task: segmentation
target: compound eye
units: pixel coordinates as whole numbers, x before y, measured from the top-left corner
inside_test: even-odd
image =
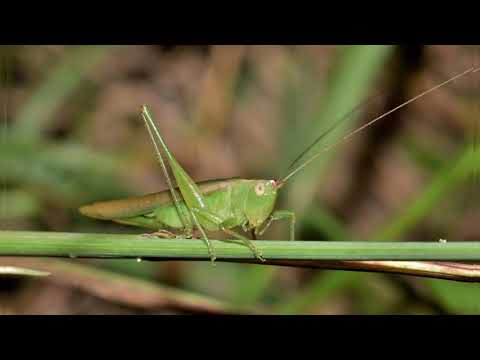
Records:
[[[265,185],[262,183],[257,183],[255,186],[255,192],[258,196],[262,196],[265,192]]]

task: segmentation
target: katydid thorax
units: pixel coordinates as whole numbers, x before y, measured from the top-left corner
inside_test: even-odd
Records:
[[[201,239],[205,242],[212,262],[216,258],[214,249],[206,232],[221,231],[237,240],[223,240],[240,242],[249,247],[256,258],[261,261],[265,261],[260,251],[250,239],[233,229],[240,228],[253,234],[255,238],[262,235],[273,221],[285,219],[289,221],[290,241],[295,239],[295,213],[285,210],[275,210],[278,191],[289,179],[325,152],[346,141],[359,132],[371,126],[381,119],[428,94],[465,75],[480,70],[479,68],[470,68],[427,90],[370,121],[344,136],[338,141],[322,148],[298,165],[298,159],[304,155],[307,151],[294,161],[287,175],[279,179],[243,179],[237,178],[210,180],[196,183],[176,160],[166,144],[146,106],[142,106],[141,114],[151,139],[163,173],[168,186],[168,190],[147,195],[118,200],[99,202],[81,207],[80,212],[85,215],[94,218],[114,221],[119,223],[153,229],[155,236],[191,238],[196,228],[200,233]],[[307,150],[313,148],[325,134],[321,134]],[[174,177],[176,185],[172,182],[167,165]],[[178,234],[173,233],[176,229]]]

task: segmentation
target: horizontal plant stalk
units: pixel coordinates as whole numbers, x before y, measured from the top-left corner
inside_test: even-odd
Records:
[[[316,268],[398,273],[466,281],[480,281],[480,265],[455,263],[459,261],[480,261],[480,242],[366,242],[354,241],[346,242],[308,241],[269,241],[253,241],[267,260],[264,264]],[[151,238],[140,235],[14,231],[0,231],[0,256],[23,256],[89,258],[140,258],[148,260],[210,260],[205,244],[200,240]],[[248,248],[241,244],[215,240],[211,241],[219,261],[259,263]]]
[[[209,259],[207,248],[202,240],[194,239],[171,239],[153,238],[140,235],[117,234],[75,233],[24,231],[0,231],[0,256],[40,256],[106,258],[135,258],[142,257],[164,259]],[[439,242],[402,242],[318,241],[289,241],[262,240],[253,242],[262,252],[265,258],[272,260],[286,259],[291,260],[434,260],[457,261],[480,261],[480,242]],[[218,240],[211,240],[218,259],[254,259],[252,252],[238,241],[234,243]]]

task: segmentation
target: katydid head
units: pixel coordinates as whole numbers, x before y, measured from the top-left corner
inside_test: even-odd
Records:
[[[275,180],[254,180],[251,185],[246,199],[245,210],[245,214],[249,222],[252,226],[256,227],[263,223],[273,211],[277,195],[277,189]]]
[[[442,87],[455,80],[468,74],[480,71],[480,67],[476,68],[472,67],[458,74],[431,88],[426,90],[404,102],[390,110],[376,117],[360,127],[348,133],[337,141],[320,149],[314,154],[301,163],[297,165],[298,161],[302,158],[327,135],[336,128],[345,117],[328,129],[323,133],[295,159],[289,167],[289,173],[281,179],[276,180],[272,180],[273,186],[277,189],[281,187],[292,177],[325,152],[330,150],[345,142],[358,133],[368,128],[381,119],[387,116],[409,104]],[[351,112],[347,114],[348,116]]]

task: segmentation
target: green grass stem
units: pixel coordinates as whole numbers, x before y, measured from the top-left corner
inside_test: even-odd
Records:
[[[0,231],[0,256],[35,256],[109,258],[135,258],[140,257],[162,259],[184,259],[209,260],[206,244],[199,240],[150,238],[140,235],[47,232],[25,231]],[[254,241],[255,245],[263,252],[264,257],[270,260],[406,260],[412,261],[433,260],[458,261],[480,261],[480,242],[404,242],[316,241]],[[249,249],[243,245],[216,240],[211,240],[218,259],[252,259],[253,255]]]

